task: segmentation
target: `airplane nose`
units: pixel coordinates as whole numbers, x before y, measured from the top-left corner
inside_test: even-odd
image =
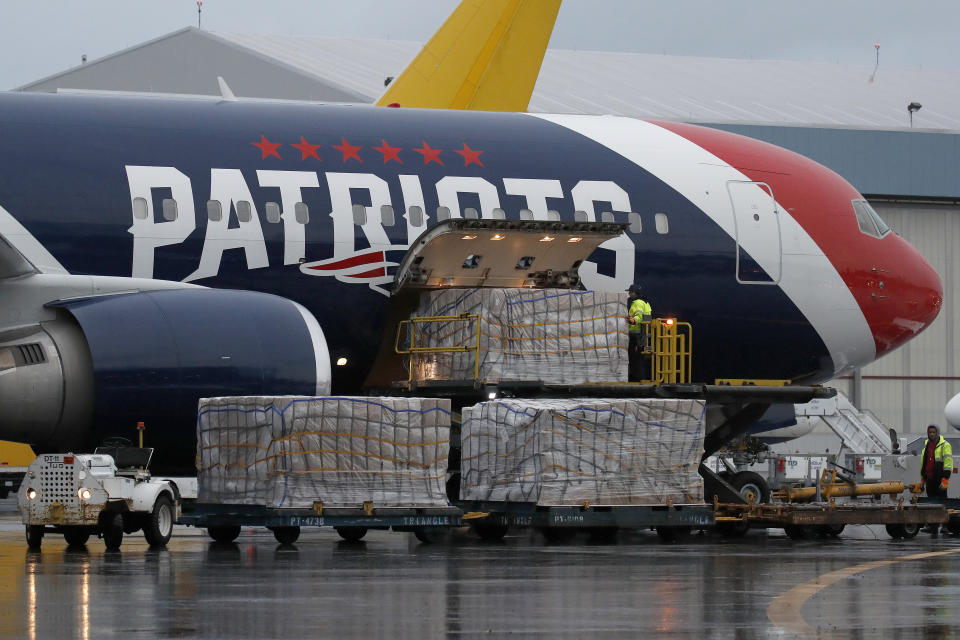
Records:
[[[869,273],[865,274],[865,291],[870,295],[861,297],[861,303],[874,337],[877,357],[889,352],[913,338],[931,324],[940,312],[943,299],[943,287],[940,277],[927,260],[905,240],[894,233],[890,233],[880,241],[887,245],[884,250],[876,253],[877,258]]]

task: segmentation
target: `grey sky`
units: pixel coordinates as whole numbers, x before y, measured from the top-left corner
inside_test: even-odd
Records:
[[[805,0],[790,2],[782,0],[564,0],[551,43],[552,47],[725,57],[792,59],[873,65],[873,42],[881,43],[881,66],[960,71],[960,3],[955,0]],[[12,88],[77,65],[84,52],[92,60],[189,25],[197,25],[195,0],[4,0],[0,28],[0,89]],[[217,32],[365,37],[423,41],[430,36],[459,2],[450,0],[204,0],[203,28]]]

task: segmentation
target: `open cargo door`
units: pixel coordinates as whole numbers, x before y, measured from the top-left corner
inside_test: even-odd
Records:
[[[446,288],[580,288],[579,267],[602,243],[623,233],[627,225],[613,222],[575,222],[480,219],[450,219],[425,231],[409,248],[397,270],[384,334],[376,361],[365,383],[368,388],[388,388],[396,381],[408,379],[402,358],[394,352],[394,341],[399,323],[408,320],[418,306],[421,293],[426,290]]]

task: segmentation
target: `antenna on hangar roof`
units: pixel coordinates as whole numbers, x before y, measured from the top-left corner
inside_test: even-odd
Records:
[[[202,28],[201,27],[201,18],[202,6],[203,0],[196,0],[198,16],[198,29]]]
[[[879,54],[880,46],[879,42],[874,44],[876,54],[875,65],[874,69],[869,78],[868,82],[873,83],[877,74],[879,66]]]

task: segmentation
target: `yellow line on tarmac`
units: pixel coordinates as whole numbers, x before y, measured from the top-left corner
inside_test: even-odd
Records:
[[[919,560],[950,554],[960,553],[960,549],[949,550],[916,554],[903,557],[864,563],[829,572],[793,587],[775,599],[767,608],[767,617],[775,625],[785,631],[803,637],[825,637],[817,634],[817,630],[806,622],[802,616],[801,610],[806,601],[824,589],[842,580],[857,574],[906,561]]]

